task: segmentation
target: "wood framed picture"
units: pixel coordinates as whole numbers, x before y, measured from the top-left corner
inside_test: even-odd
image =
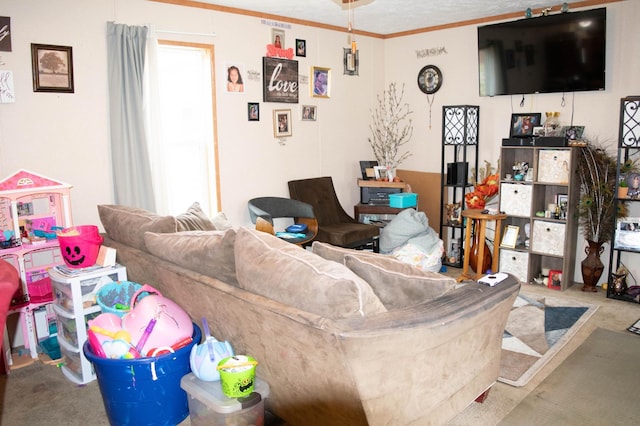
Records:
[[[74,89],[73,68],[72,47],[68,46],[60,46],[31,43],[33,90],[36,92],[50,92],[73,93]]]
[[[298,74],[298,61],[275,57],[263,57],[263,102],[269,102],[292,103],[298,103],[299,97]]]
[[[274,110],[273,115],[274,137],[279,138],[281,137],[292,136],[291,109],[281,109],[279,110]]]
[[[508,248],[515,248],[516,246],[519,233],[519,226],[508,225],[505,229],[501,242],[500,246]]]
[[[311,92],[311,96],[318,98],[329,98],[330,96],[331,72],[330,68],[317,67],[313,66],[311,72],[312,79]]]
[[[534,128],[540,126],[541,120],[541,113],[517,113],[511,115],[510,138],[527,137],[532,137],[534,134]]]
[[[248,121],[259,121],[260,117],[259,116],[259,103],[248,103]]]

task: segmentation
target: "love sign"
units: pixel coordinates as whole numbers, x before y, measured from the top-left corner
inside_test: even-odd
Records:
[[[298,103],[299,96],[298,71],[298,61],[271,57],[263,57],[263,102],[269,102],[292,103]]]

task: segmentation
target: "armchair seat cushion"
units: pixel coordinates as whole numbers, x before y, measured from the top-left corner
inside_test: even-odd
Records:
[[[372,225],[368,225],[359,223],[340,223],[342,224],[320,226],[316,240],[342,247],[360,246],[364,242],[369,241],[374,237],[378,236],[379,232],[378,228]]]

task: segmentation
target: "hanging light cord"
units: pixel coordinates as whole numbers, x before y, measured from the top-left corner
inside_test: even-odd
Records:
[[[427,96],[427,100],[429,105],[429,130],[433,129],[432,128],[432,107],[435,96],[436,95],[431,95],[431,98],[428,94]]]

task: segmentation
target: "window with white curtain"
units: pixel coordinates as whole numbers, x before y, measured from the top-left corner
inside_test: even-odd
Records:
[[[149,107],[152,111],[153,118],[150,125],[154,128],[150,144],[151,163],[158,213],[175,215],[184,212],[194,201],[198,201],[206,212],[210,215],[220,210],[217,162],[217,145],[215,140],[214,121],[215,108],[214,85],[213,46],[178,42],[161,42],[157,44],[156,63],[157,73],[156,92]]]

